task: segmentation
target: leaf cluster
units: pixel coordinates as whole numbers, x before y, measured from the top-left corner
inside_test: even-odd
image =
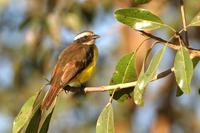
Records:
[[[183,30],[177,31],[172,27],[166,24],[157,16],[151,12],[147,10],[139,8],[122,8],[124,9],[119,9],[114,12],[115,17],[119,22],[128,26],[134,30],[141,32],[155,40],[163,45],[163,47],[155,53],[150,62],[146,67],[144,59],[143,67],[138,77],[137,78],[135,65],[136,57],[136,53],[134,52],[128,54],[122,57],[119,61],[114,72],[109,86],[103,86],[104,90],[101,91],[109,91],[110,95],[110,100],[101,113],[97,121],[96,130],[97,133],[114,133],[114,121],[112,103],[112,99],[123,102],[129,99],[132,99],[136,105],[144,105],[143,95],[145,91],[145,87],[151,82],[160,78],[166,77],[169,73],[174,73],[175,77],[178,86],[177,97],[185,93],[191,93],[191,88],[190,86],[195,66],[197,65],[200,59],[200,50],[189,48],[189,44],[186,44],[183,38],[180,34],[182,32],[188,32]],[[42,90],[39,93],[32,97],[25,103],[20,112],[16,118],[13,125],[13,132],[27,131],[43,132],[47,132],[49,124],[55,103],[54,103],[50,109],[46,112],[39,107],[44,97],[44,93],[41,96]],[[173,65],[170,69],[158,74],[157,73],[158,68],[167,48],[171,48],[177,51],[176,53]],[[162,28],[168,29],[175,34],[168,40],[163,40],[162,38],[152,35],[145,31],[150,31],[155,30]],[[200,13],[198,13],[191,21],[185,29],[196,26],[200,26]],[[135,2],[139,4],[149,2],[149,0],[135,0]],[[171,42],[169,42],[173,39],[177,39],[179,43],[178,42],[178,46]],[[147,57],[150,51],[151,53],[151,48],[146,55]]]

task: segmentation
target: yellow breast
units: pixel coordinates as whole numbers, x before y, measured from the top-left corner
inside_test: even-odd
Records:
[[[89,80],[93,73],[95,69],[98,55],[98,50],[96,46],[94,44],[94,56],[91,63],[80,73],[74,78],[70,81],[69,85],[72,86],[78,86],[83,83],[84,83]]]

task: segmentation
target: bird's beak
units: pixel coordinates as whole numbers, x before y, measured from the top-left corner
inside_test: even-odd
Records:
[[[95,35],[92,36],[93,39],[97,39],[101,37],[100,36],[95,34]]]

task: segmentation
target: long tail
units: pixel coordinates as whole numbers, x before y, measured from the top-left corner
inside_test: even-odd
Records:
[[[51,105],[55,99],[57,95],[58,94],[60,89],[61,89],[60,85],[55,85],[57,84],[53,85],[52,85],[50,89],[43,102],[41,107],[43,108],[41,109],[46,109],[47,110]]]

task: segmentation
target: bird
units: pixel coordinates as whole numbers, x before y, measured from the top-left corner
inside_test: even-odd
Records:
[[[42,103],[42,109],[48,109],[54,101],[57,96],[62,89],[67,86],[76,87],[74,86],[79,86],[84,83],[88,81],[90,79],[95,68],[98,56],[98,50],[95,44],[97,38],[101,37],[100,36],[91,31],[83,31],[75,36],[73,42],[61,52],[59,56],[56,64],[52,72],[51,77],[50,84],[50,88],[45,97]]]

